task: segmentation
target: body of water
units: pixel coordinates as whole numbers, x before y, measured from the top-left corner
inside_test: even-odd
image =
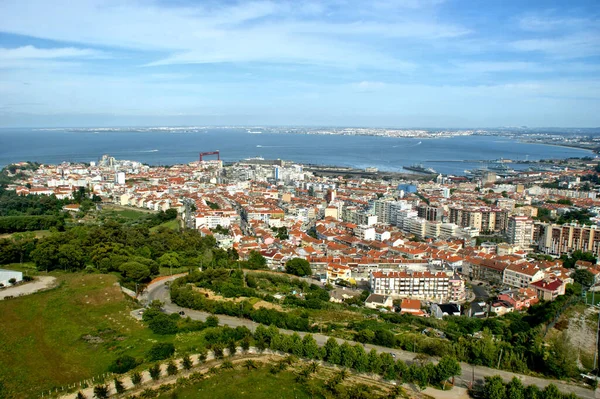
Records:
[[[593,156],[592,151],[556,146],[521,143],[515,140],[494,136],[473,136],[433,139],[394,138],[366,136],[356,136],[256,133],[250,133],[245,129],[206,129],[189,132],[139,131],[122,129],[118,131],[81,131],[54,129],[50,130],[28,129],[0,129],[0,165],[4,166],[12,162],[27,161],[55,164],[63,161],[78,162],[96,161],[105,153],[120,159],[134,160],[153,165],[167,165],[190,162],[198,159],[198,152],[219,150],[223,161],[234,161],[251,157],[262,157],[266,159],[282,159],[305,163],[347,166],[359,168],[374,167],[387,171],[401,171],[403,166],[420,163],[441,173],[463,175],[465,169],[481,168],[486,164],[463,162],[467,160],[492,160],[501,159],[525,160]],[[516,169],[524,169],[528,166],[511,165]]]

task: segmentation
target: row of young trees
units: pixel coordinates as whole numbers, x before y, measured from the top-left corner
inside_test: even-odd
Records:
[[[485,377],[483,386],[474,391],[481,399],[578,399],[577,395],[573,393],[563,393],[559,391],[555,384],[548,384],[543,390],[534,385],[524,386],[520,379],[516,377],[506,384],[500,376],[493,376],[491,377]]]

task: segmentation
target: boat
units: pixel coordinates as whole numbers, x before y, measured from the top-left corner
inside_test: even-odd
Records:
[[[257,131],[247,130],[247,133],[250,134],[262,134],[262,131]]]
[[[415,172],[426,174],[437,174],[438,172],[432,168],[428,168],[426,167],[422,164],[414,164],[410,166],[403,166],[403,169]]]

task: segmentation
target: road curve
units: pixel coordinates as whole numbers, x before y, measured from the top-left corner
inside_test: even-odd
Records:
[[[600,399],[600,390],[595,391],[576,385],[569,384],[559,380],[544,379],[481,366],[475,366],[461,362],[462,374],[455,379],[458,386],[469,387],[472,382],[479,383],[483,381],[484,377],[498,375],[508,382],[515,376],[519,378],[524,385],[536,385],[541,389],[553,382],[563,393],[574,393],[584,399]],[[163,309],[168,313],[177,313],[184,311],[185,315],[195,320],[205,321],[210,313],[180,307],[171,301],[168,286],[164,283],[175,280],[183,275],[175,275],[149,284],[141,299],[147,301],[158,300],[164,303]],[[416,353],[369,344],[364,345],[366,351],[374,349],[380,352],[385,352],[395,355],[396,359],[401,359],[406,362],[411,362],[416,357]],[[220,324],[232,327],[245,326],[253,332],[260,323],[256,323],[250,320],[224,315],[217,315]],[[322,334],[312,333],[317,343],[322,346],[330,337]],[[295,331],[279,329],[280,332],[292,335]],[[301,337],[309,333],[297,331]],[[342,343],[346,340],[337,338],[338,343]],[[353,345],[358,342],[346,341]]]

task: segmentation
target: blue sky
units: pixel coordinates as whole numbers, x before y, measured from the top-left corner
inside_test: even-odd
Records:
[[[0,5],[0,126],[243,125],[324,125],[418,127],[462,127],[531,126],[600,127],[600,6],[598,1],[506,0],[332,0],[316,1],[68,0],[1,0]]]

